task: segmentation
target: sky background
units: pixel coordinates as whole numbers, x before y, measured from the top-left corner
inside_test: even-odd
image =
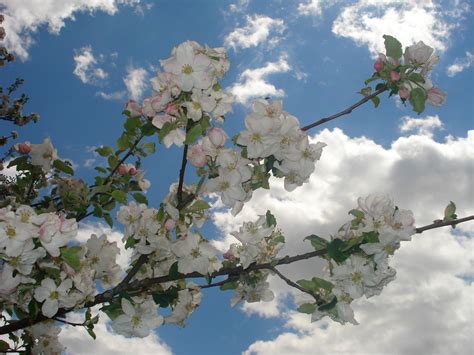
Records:
[[[226,46],[232,66],[221,84],[237,96],[233,114],[226,116],[225,128],[231,137],[242,129],[253,98],[283,98],[285,110],[299,118],[302,126],[341,110],[360,99],[357,93],[372,73],[374,58],[383,48],[382,34],[394,35],[406,46],[422,40],[442,56],[432,75],[433,82],[449,94],[443,108],[429,107],[419,116],[393,98],[383,97],[379,109],[368,103],[351,114],[308,132],[313,140],[328,143],[309,183],[290,194],[284,191],[282,181],[272,181],[270,191],[258,191],[235,220],[222,207],[211,210],[207,236],[223,252],[232,241],[229,232],[271,208],[288,242],[281,255],[303,252],[310,247],[302,241],[309,233],[327,237],[348,219],[347,211],[356,206],[357,197],[375,193],[390,193],[399,207],[413,210],[419,227],[441,217],[450,199],[458,204],[458,216],[473,214],[474,103],[471,87],[474,78],[473,9],[469,1],[407,1],[385,0],[338,1],[188,0],[163,1],[135,0],[0,0],[0,10],[5,16],[6,46],[20,58],[2,70],[1,84],[5,86],[17,77],[26,79],[22,90],[31,97],[26,110],[40,113],[41,121],[20,129],[20,139],[38,143],[50,136],[61,157],[73,161],[77,175],[92,182],[95,167],[102,163],[92,150],[102,144],[113,145],[121,131],[123,103],[130,98],[140,100],[151,93],[149,82],[159,66],[159,60],[169,57],[172,47],[188,39],[214,47]],[[473,307],[474,223],[466,223],[451,231],[447,228],[427,232],[404,244],[392,259],[398,278],[378,297],[356,301],[354,307],[359,326],[342,325],[326,320],[310,323],[309,316],[296,313],[291,291],[277,279],[270,279],[276,298],[271,303],[230,307],[231,291],[205,290],[203,301],[183,329],[166,325],[145,339],[128,339],[108,332],[105,315],[97,329],[98,340],[94,342],[84,331],[64,327],[60,337],[71,354],[81,353],[246,354],[473,354]],[[159,146],[156,154],[143,162],[152,186],[147,195],[152,206],[157,206],[178,176],[181,150]],[[112,240],[121,241],[120,226],[112,230],[92,220],[84,222],[79,238],[85,239],[92,233],[107,233]],[[321,265],[311,260],[280,269],[295,280],[313,275]],[[196,181],[189,172],[186,182]],[[125,265],[127,256],[121,255],[121,262]]]

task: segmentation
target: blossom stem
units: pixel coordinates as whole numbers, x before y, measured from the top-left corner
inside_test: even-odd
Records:
[[[330,121],[335,119],[341,116],[349,114],[356,108],[360,106],[369,101],[380,94],[388,90],[388,88],[386,85],[381,88],[377,90],[373,93],[372,94],[365,97],[356,103],[342,111],[333,115],[321,119],[315,122],[305,126],[300,129],[303,131],[307,131],[310,129]]]

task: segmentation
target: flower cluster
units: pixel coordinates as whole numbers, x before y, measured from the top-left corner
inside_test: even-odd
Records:
[[[105,235],[98,238],[94,234],[85,245],[69,245],[77,233],[77,222],[73,219],[67,219],[62,214],[50,213],[37,214],[30,206],[21,205],[13,212],[10,207],[0,209],[0,255],[3,261],[0,271],[0,301],[23,308],[28,309],[28,304],[34,300],[41,304],[41,312],[48,317],[53,317],[61,307],[70,308],[82,304],[96,293],[95,281],[100,281],[104,287],[115,284],[121,271],[115,260],[119,250],[115,243],[108,242]]]
[[[390,198],[384,195],[371,195],[366,198],[358,200],[358,207],[350,212],[356,218],[341,227],[337,235],[331,243],[332,257],[329,267],[330,273],[329,278],[330,282],[323,283],[313,280],[315,284],[315,289],[324,289],[323,298],[327,299],[329,303],[312,309],[312,321],[318,320],[327,315],[341,323],[350,322],[357,325],[350,304],[353,300],[364,296],[368,298],[380,294],[382,290],[387,284],[395,279],[395,270],[388,265],[389,258],[400,246],[400,241],[408,241],[415,232],[413,215],[411,211],[397,209]]]
[[[228,266],[241,266],[245,269],[254,263],[262,264],[272,262],[284,245],[285,240],[280,230],[276,228],[276,222],[273,215],[268,211],[266,215],[260,216],[256,222],[244,222],[239,231],[230,233],[241,243],[233,243],[224,255]],[[253,271],[247,275],[242,275],[235,284],[236,292],[231,301],[232,306],[243,300],[247,302],[270,301],[275,297],[269,288],[269,284],[266,280],[270,272],[263,270],[257,271]]]
[[[386,54],[380,53],[378,59],[374,64],[375,74],[365,83],[379,79],[385,80],[392,94],[398,94],[400,98],[404,103],[407,99],[411,103],[415,112],[420,113],[424,110],[425,103],[426,101],[435,106],[441,106],[444,102],[446,97],[446,93],[434,86],[429,77],[433,68],[439,61],[439,56],[433,54],[435,50],[421,41],[405,48],[404,54],[402,51],[402,46],[396,39],[390,36],[384,36],[385,40]],[[363,89],[362,93],[369,94],[370,92]]]

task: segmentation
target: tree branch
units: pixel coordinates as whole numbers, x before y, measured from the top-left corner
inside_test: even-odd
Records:
[[[85,303],[83,308],[89,308],[105,302],[110,302],[120,293],[124,291],[139,291],[160,283],[175,281],[182,279],[202,278],[205,276],[195,272],[187,274],[179,274],[174,277],[170,277],[169,275],[141,280],[136,280],[130,283],[126,284],[127,287],[123,289],[118,286],[95,296],[94,300]],[[251,264],[246,270],[241,266],[230,268],[224,268],[209,275],[212,279],[218,276],[225,276],[234,277],[254,271],[266,269],[271,270],[275,269],[275,266],[284,265],[303,260],[325,255],[327,250],[323,249],[293,256],[286,256],[280,259],[275,263]],[[16,331],[43,321],[49,319],[40,313],[36,318],[32,319],[28,317],[17,321],[13,321],[5,326],[0,327],[0,335]],[[427,230],[466,222],[474,219],[474,215],[446,222],[436,222],[432,224],[417,228],[416,233],[421,233]],[[54,317],[62,317],[66,314],[76,309],[70,309],[60,308]],[[201,288],[208,288],[218,286],[230,281],[228,279],[223,281],[208,285]],[[277,275],[281,277],[277,271]]]
[[[346,115],[350,113],[356,108],[360,106],[369,101],[383,92],[388,90],[388,87],[384,86],[384,87],[365,97],[353,105],[342,111],[333,115],[321,119],[315,122],[305,126],[301,128],[302,131],[306,131],[310,129],[320,125],[337,118],[341,116]]]

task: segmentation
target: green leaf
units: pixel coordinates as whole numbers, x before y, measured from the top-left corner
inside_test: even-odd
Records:
[[[172,123],[168,122],[166,122],[162,127],[159,132],[158,137],[159,141],[161,142],[166,136],[169,133],[174,129],[174,125]]]
[[[408,79],[414,82],[418,82],[425,83],[425,79],[421,74],[417,73],[413,73],[409,75]]]
[[[300,305],[297,309],[298,312],[308,314],[312,314],[316,310],[316,306],[313,304],[309,303],[305,303],[305,304]]]
[[[127,194],[120,190],[114,190],[111,195],[116,201],[122,204],[127,204]]]
[[[153,299],[155,303],[156,304],[163,308],[165,308],[169,307],[172,302],[178,297],[178,288],[174,287],[173,287],[164,292],[157,292],[152,294]]]
[[[113,226],[113,220],[110,214],[111,213],[105,213],[104,212],[103,217],[108,225],[112,228]]]
[[[266,220],[267,226],[271,227],[272,226],[276,226],[277,224],[276,218],[274,216],[269,210],[267,210],[266,215]]]
[[[296,283],[306,290],[315,292],[316,290],[315,286],[312,280],[305,280],[304,279],[296,281]]]
[[[119,138],[116,143],[119,150],[125,150],[129,148],[131,146],[129,137],[124,133],[119,137]]]
[[[444,221],[447,221],[452,220],[457,218],[457,215],[455,214],[456,210],[456,206],[454,202],[452,201],[450,201],[450,202],[445,209],[444,214]]]
[[[14,166],[23,165],[28,162],[28,156],[25,155],[17,158],[10,161],[7,167],[9,168]]]
[[[169,277],[173,279],[177,279],[178,278],[180,274],[178,270],[178,262],[176,262],[172,264],[169,270]]]
[[[362,234],[363,240],[366,243],[379,243],[378,232],[374,231],[370,231],[372,232],[367,232]]]
[[[113,169],[115,168],[118,162],[118,157],[114,155],[112,155],[108,157],[108,163],[110,168]]]
[[[70,175],[74,175],[74,171],[71,166],[62,161],[58,159],[53,162],[53,167],[65,173]]]
[[[191,144],[195,142],[202,134],[202,128],[200,124],[196,124],[187,132],[185,142],[184,140],[184,144]]]
[[[150,122],[147,123],[141,127],[142,134],[145,136],[150,136],[154,134],[157,130],[157,128]]]
[[[312,280],[313,284],[314,284],[316,289],[323,289],[329,291],[333,290],[334,284],[326,280],[321,278],[313,277]]]
[[[237,288],[238,286],[238,282],[236,281],[229,281],[231,282],[226,282],[226,283],[220,286],[220,290],[224,291],[227,290],[232,290]]]
[[[327,247],[328,241],[316,235],[310,235],[303,239],[305,240],[309,240],[314,248],[316,249],[314,250],[321,250]]]
[[[35,300],[35,299],[32,298],[28,305],[28,310],[30,315],[33,319],[36,318],[40,311],[40,308]]]
[[[380,77],[379,73],[374,73],[371,78],[367,79],[364,83],[366,85],[368,85],[370,82],[380,79]],[[361,89],[360,93],[365,96],[367,96],[363,94],[365,88],[364,88],[362,89]],[[368,89],[370,89],[369,93],[370,95],[371,88]]]
[[[125,244],[125,249],[127,249],[131,248],[136,244],[137,240],[131,236],[129,236]]]
[[[123,313],[121,306],[121,302],[118,298],[117,301],[109,305],[103,306],[100,310],[104,312],[112,321],[116,318]]]
[[[416,88],[412,90],[411,90],[410,94],[409,101],[413,107],[413,110],[419,114],[424,111],[425,108],[426,94],[423,88]]]
[[[77,246],[73,246],[71,247],[64,247],[60,248],[60,254],[62,259],[70,266],[76,271],[79,271],[81,265],[80,264],[80,259],[78,254],[82,249],[81,247]]]
[[[358,219],[363,219],[365,215],[362,211],[355,209],[353,209],[348,213],[354,216]]]
[[[142,203],[148,205],[148,202],[147,197],[140,193],[134,193],[132,196],[138,203]]]
[[[211,207],[209,203],[203,200],[196,200],[191,206],[186,209],[186,211],[191,213],[196,212],[197,212],[208,209]]]
[[[401,58],[402,54],[403,54],[402,47],[401,43],[395,38],[389,35],[384,35],[383,37],[385,41],[384,42],[386,50],[386,55],[393,58],[397,59]]]
[[[106,157],[112,154],[113,154],[114,151],[113,148],[112,148],[108,146],[104,146],[97,148],[95,151],[101,156]]]
[[[379,106],[380,102],[380,98],[377,96],[376,96],[371,99],[373,103],[375,108],[377,108]]]
[[[131,133],[134,133],[135,129],[139,126],[141,122],[139,118],[130,118],[125,121],[124,126],[125,130]]]
[[[9,350],[10,348],[9,344],[3,340],[0,339],[0,352],[5,352]]]
[[[93,326],[89,326],[91,327],[86,327],[86,329],[88,333],[94,340],[96,339],[96,335],[93,330]]]
[[[344,254],[342,250],[345,246],[345,242],[340,239],[335,239],[329,243],[327,248],[328,252],[328,255],[334,260],[339,263],[342,262],[348,258],[348,255]]]
[[[318,310],[323,311],[328,311],[335,307],[337,303],[337,299],[336,297],[332,297],[334,298],[330,302],[319,307],[318,306]]]

